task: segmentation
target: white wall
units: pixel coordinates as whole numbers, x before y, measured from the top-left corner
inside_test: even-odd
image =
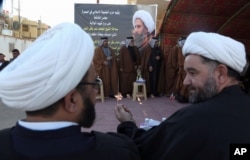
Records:
[[[22,54],[22,53],[27,47],[31,45],[33,41],[30,40],[20,39],[13,37],[2,35],[0,35],[0,53],[2,53],[6,55],[5,59],[8,60],[13,57],[12,56],[11,50],[14,49],[9,47],[12,46],[9,44],[14,44],[14,48],[15,48],[19,50],[21,54]]]

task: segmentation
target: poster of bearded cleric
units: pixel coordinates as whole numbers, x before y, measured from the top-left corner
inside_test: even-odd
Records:
[[[157,13],[157,5],[119,5],[97,4],[75,4],[74,13],[74,19],[75,23],[79,25],[88,33],[89,33],[94,41],[95,46],[100,45],[100,40],[103,36],[108,38],[109,46],[114,49],[115,49],[117,54],[120,47],[125,44],[126,37],[134,37],[134,43],[140,50],[147,44],[152,37],[155,36]]]

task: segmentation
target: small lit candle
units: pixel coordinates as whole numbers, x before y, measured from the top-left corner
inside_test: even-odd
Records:
[[[122,96],[123,97],[121,93],[119,91],[117,95],[115,95],[115,97],[117,100],[117,105],[118,105],[120,100],[122,100]]]
[[[137,102],[138,100],[139,104],[142,104],[142,102],[140,98],[138,96],[137,98]]]

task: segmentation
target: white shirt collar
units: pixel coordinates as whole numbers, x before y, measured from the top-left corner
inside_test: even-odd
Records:
[[[20,120],[18,122],[19,125],[28,129],[41,131],[46,130],[51,130],[58,129],[74,125],[78,125],[77,123],[65,121],[55,122],[28,122]]]

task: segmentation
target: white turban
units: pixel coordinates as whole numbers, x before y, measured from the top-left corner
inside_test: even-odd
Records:
[[[76,87],[90,67],[94,52],[94,46],[93,41],[90,36],[77,25],[72,23],[65,22],[54,27],[46,31],[38,38],[16,59],[1,72],[0,73],[0,98],[4,104],[11,108],[15,108],[27,111],[32,111],[42,109],[54,103],[65,96],[70,91]]]
[[[229,37],[228,37],[215,33],[197,32],[193,32],[195,33],[192,33],[188,36],[182,49],[183,55],[189,54],[197,54],[212,60],[215,60],[228,66],[240,73],[242,72],[246,64],[246,57],[245,48],[243,44]]]
[[[138,18],[140,18],[148,29],[148,32],[151,33],[153,32],[155,28],[155,24],[153,19],[150,13],[144,10],[139,10],[135,12],[133,16],[133,20],[132,21],[134,27],[135,25],[135,20]]]

